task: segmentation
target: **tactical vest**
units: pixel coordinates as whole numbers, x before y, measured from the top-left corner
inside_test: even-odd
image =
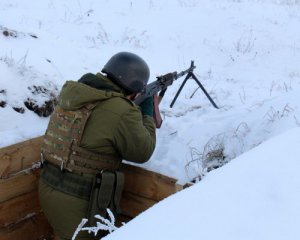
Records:
[[[92,111],[97,104],[97,103],[90,103],[79,109],[73,111],[65,110],[57,106],[51,117],[47,130],[44,137],[41,150],[42,154],[42,161],[44,159],[56,166],[59,166],[62,171],[64,169],[70,172],[77,173],[95,174],[103,169],[115,171],[119,169],[122,160],[119,156],[99,154],[80,147],[80,144],[87,121]]]

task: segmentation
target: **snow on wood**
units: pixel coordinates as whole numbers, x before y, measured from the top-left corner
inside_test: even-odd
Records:
[[[40,150],[42,137],[38,137],[6,147],[0,149],[0,178],[6,178],[10,175],[28,168],[32,167],[33,163],[39,161],[40,157]]]

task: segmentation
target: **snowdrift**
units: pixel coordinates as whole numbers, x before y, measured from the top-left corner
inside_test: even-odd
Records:
[[[300,128],[295,128],[264,143],[234,160],[222,168],[212,172],[203,180],[191,187],[167,198],[139,216],[112,234],[107,236],[104,240],[118,240],[122,239],[139,240],[181,239],[197,240],[201,239],[212,240],[220,239],[227,240],[254,240],[278,239],[285,240],[300,239],[300,231],[299,227],[300,217],[300,182],[299,173],[300,163],[298,154],[300,143]]]

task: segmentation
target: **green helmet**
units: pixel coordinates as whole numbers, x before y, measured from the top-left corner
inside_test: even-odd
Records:
[[[146,62],[141,58],[137,55],[129,52],[121,52],[112,56],[108,62],[107,62],[102,70],[102,72],[107,74],[108,78],[109,78],[124,89],[130,93],[138,93],[142,91],[146,85],[149,79],[150,73],[149,68]]]

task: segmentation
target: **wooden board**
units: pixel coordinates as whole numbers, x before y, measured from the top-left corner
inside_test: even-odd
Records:
[[[122,172],[125,174],[125,182],[124,191],[132,193],[136,195],[157,201],[159,201],[169,196],[177,191],[176,186],[176,179],[165,176],[161,174],[157,173],[138,167],[130,165],[123,164],[120,170]]]
[[[40,213],[40,207],[38,199],[38,195],[37,191],[32,191],[34,192],[27,193],[7,201],[0,203],[0,229],[4,228],[17,222],[31,215],[35,215],[39,213]]]
[[[0,179],[9,177],[12,174],[31,167],[33,163],[40,160],[40,152],[42,137],[38,137],[26,141],[9,146],[8,147],[0,148]]]
[[[0,149],[0,240],[31,239],[54,239],[51,228],[40,209],[37,191],[38,181],[40,169],[30,170],[32,164],[40,160],[40,150],[42,137],[33,139]],[[139,167],[126,164],[123,164],[121,170],[125,175],[125,183],[121,206],[122,213],[119,219],[119,222],[130,220],[156,203],[183,188],[176,184],[176,179],[171,178]]]
[[[46,240],[50,240],[54,238],[53,231],[50,226],[45,217],[42,213],[35,215],[20,221],[5,228],[0,229],[0,239],[3,240],[36,240],[41,239]]]
[[[131,219],[135,217],[155,204],[157,201],[139,196],[135,194],[129,193],[131,192],[124,191],[122,197],[120,204],[121,211],[122,215],[126,216]]]
[[[35,170],[35,172],[28,173],[30,174],[25,173],[6,179],[0,179],[0,203],[2,203],[8,200],[19,196],[23,194],[28,193],[37,189],[38,178],[38,174]]]

